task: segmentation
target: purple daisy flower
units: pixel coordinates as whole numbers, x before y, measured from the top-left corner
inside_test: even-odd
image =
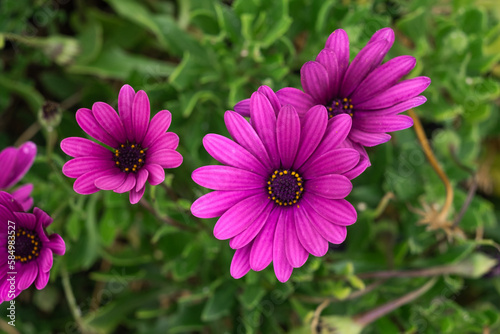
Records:
[[[342,243],[346,236],[346,226],[354,223],[358,217],[354,208],[345,198],[352,189],[351,179],[359,175],[367,165],[360,165],[360,155],[355,149],[342,147],[351,127],[351,117],[344,115],[335,116],[329,123],[327,109],[320,105],[312,107],[301,119],[293,106],[288,105],[281,108],[273,103],[275,96],[271,89],[263,88],[267,93],[255,92],[250,99],[249,107],[252,125],[236,112],[226,111],[225,124],[233,140],[216,134],[206,134],[203,142],[208,153],[223,165],[204,166],[195,170],[192,175],[193,180],[201,186],[215,190],[197,199],[191,207],[192,214],[203,219],[221,216],[214,228],[214,236],[221,240],[230,239],[230,247],[236,250],[229,270],[234,278],[241,278],[251,269],[259,272],[273,262],[276,276],[280,282],[288,281],[293,269],[302,266],[310,255],[321,256],[326,254],[329,243]]]
[[[26,213],[14,197],[5,192],[0,192],[0,279],[0,303],[14,299],[21,291],[26,289],[34,282],[37,289],[43,289],[48,282],[53,262],[53,253],[64,256],[65,250],[65,244],[62,238],[57,234],[46,235],[45,229],[54,221],[50,216],[38,208],[34,208],[33,213]]]
[[[33,164],[37,151],[36,145],[32,142],[26,142],[18,148],[12,147],[8,147],[0,152],[0,161],[2,161],[2,172],[0,175],[0,191],[6,191],[13,186],[20,180],[21,180]],[[26,184],[19,187],[15,190],[11,192],[12,196],[19,202],[24,210],[29,210],[33,205],[33,200],[30,195],[33,188],[33,184]]]
[[[399,56],[379,65],[394,42],[394,31],[390,28],[383,28],[375,33],[366,45],[349,64],[349,41],[346,32],[341,29],[334,31],[327,40],[325,47],[318,55],[315,61],[309,61],[301,67],[301,81],[304,91],[294,88],[286,87],[276,93],[281,105],[291,104],[295,107],[301,117],[313,106],[318,104],[326,106],[330,118],[340,114],[346,114],[352,117],[352,127],[348,137],[353,142],[366,146],[374,146],[388,141],[392,137],[385,132],[397,131],[411,127],[413,123],[411,118],[400,113],[423,104],[427,99],[423,96],[419,96],[430,84],[429,77],[418,77],[398,82],[413,69],[416,63],[415,58],[410,56]],[[235,106],[235,110],[245,116],[249,116],[248,101],[244,100]]]
[[[120,91],[118,99],[118,108],[119,114],[108,104],[101,102],[93,103],[92,110],[85,108],[79,109],[76,114],[76,119],[81,128],[90,136],[108,146],[111,150],[100,145],[88,139],[73,137],[64,139],[61,143],[61,149],[67,154],[75,158],[67,162],[63,167],[63,172],[67,177],[76,178],[73,189],[80,194],[91,194],[101,190],[112,190],[118,193],[124,193],[130,191],[129,199],[132,204],[139,202],[145,191],[146,180],[152,185],[157,185],[163,182],[165,178],[164,168],[175,168],[181,165],[183,158],[176,150],[180,140],[176,133],[166,132],[171,122],[171,113],[167,110],[160,111],[150,120],[150,104],[146,93],[141,90],[136,93],[130,85],[124,85]]]

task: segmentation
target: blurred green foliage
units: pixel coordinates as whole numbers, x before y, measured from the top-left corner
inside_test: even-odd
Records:
[[[335,298],[322,312],[316,331],[330,334],[329,328],[350,323],[349,317],[368,311],[420,287],[428,280],[421,277],[393,277],[354,299],[356,293],[378,280],[364,277],[362,273],[395,269],[423,270],[437,266],[452,266],[455,271],[444,273],[427,294],[366,326],[362,333],[494,333],[500,331],[500,276],[485,278],[480,276],[492,266],[482,254],[499,261],[500,230],[498,226],[500,186],[500,128],[499,115],[500,79],[500,7],[495,1],[481,0],[360,0],[356,1],[310,0],[184,0],[172,1],[106,0],[5,0],[0,3],[0,149],[31,137],[39,145],[37,160],[23,181],[35,183],[35,205],[51,214],[55,221],[50,230],[62,234],[67,244],[66,256],[56,257],[48,287],[40,292],[32,287],[18,297],[16,330],[22,333],[228,333],[309,333],[314,311],[325,300]],[[389,57],[407,54],[417,57],[417,66],[409,76],[427,75],[433,82],[424,94],[429,101],[417,109],[436,155],[454,187],[455,195],[449,220],[457,219],[464,204],[468,207],[458,225],[468,239],[447,238],[442,229],[430,230],[420,224],[415,208],[442,206],[446,194],[442,183],[428,163],[412,128],[394,134],[391,142],[369,150],[372,166],[356,180],[349,199],[358,209],[359,221],[348,229],[348,239],[321,258],[310,258],[304,267],[296,270],[287,284],[278,283],[271,267],[238,280],[230,278],[229,267],[233,250],[210,234],[215,220],[198,220],[189,213],[190,203],[205,192],[189,179],[192,169],[213,162],[201,145],[205,133],[227,134],[222,113],[265,83],[276,90],[286,86],[300,87],[299,67],[320,52],[328,35],[336,28],[344,28],[350,36],[352,58],[378,28],[393,26],[397,37]],[[170,130],[179,134],[184,163],[179,169],[169,170],[166,183],[145,193],[155,214],[139,205],[130,206],[127,195],[104,192],[82,197],[72,191],[72,181],[62,176],[61,167],[68,158],[58,149],[61,138],[84,135],[74,118],[75,111],[101,100],[116,106],[118,90],[125,82],[148,93],[154,112],[168,108],[174,117]],[[39,109],[46,100],[60,103],[63,120],[52,128],[38,125]],[[164,219],[174,219],[186,226],[184,230],[167,225]],[[468,204],[468,190],[477,184],[477,190]],[[66,295],[74,294],[75,304],[67,301]]]

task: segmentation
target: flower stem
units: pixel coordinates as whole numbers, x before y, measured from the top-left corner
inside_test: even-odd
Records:
[[[453,273],[457,270],[455,266],[445,265],[447,266],[439,266],[428,268],[412,270],[397,270],[381,271],[362,273],[358,274],[357,276],[362,279],[368,279],[375,278],[379,279],[400,278],[422,277],[426,277],[439,276]]]
[[[69,275],[65,266],[62,266],[61,273],[62,282],[67,301],[72,314],[74,319],[81,331],[85,333],[85,328],[81,314],[81,312],[78,306],[73,292],[71,286],[70,282]]]
[[[27,128],[16,141],[14,145],[14,146],[18,147],[19,146],[25,142],[28,141],[34,137],[41,128],[41,127],[38,121],[37,121]]]
[[[7,323],[8,322],[0,318],[0,330],[4,331],[7,334],[20,334],[20,332],[15,329],[16,328],[12,326]]]
[[[395,198],[394,193],[390,192],[387,192],[377,206],[374,213],[374,218],[377,218],[384,212],[388,205],[390,200]]]
[[[160,220],[169,225],[179,228],[179,229],[194,232],[198,231],[196,229],[188,225],[183,224],[167,216],[161,216],[159,212],[146,200],[146,199],[142,198],[139,202],[144,208],[150,212],[159,220]]]
[[[414,124],[414,129],[416,133],[418,139],[429,162],[435,171],[441,179],[445,187],[446,191],[446,198],[445,203],[442,208],[440,212],[438,217],[440,221],[445,221],[449,211],[452,205],[453,197],[453,189],[449,180],[447,176],[442,169],[439,164],[433,152],[427,139],[421,123],[416,113],[411,108],[408,112],[409,116],[413,118]]]
[[[354,317],[355,322],[359,324],[364,327],[376,320],[398,308],[418,298],[432,288],[436,282],[438,278],[434,277],[421,287],[401,297],[391,301],[374,309],[364,313],[358,315]]]
[[[316,297],[303,294],[293,295],[302,301],[309,303],[321,303],[325,301],[332,302],[352,300],[360,297],[372,291],[373,291],[381,285],[387,280],[382,279],[372,283],[368,285],[362,290],[358,290],[352,293],[343,299],[339,299],[335,297]]]

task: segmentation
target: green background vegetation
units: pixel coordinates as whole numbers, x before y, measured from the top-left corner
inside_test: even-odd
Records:
[[[38,144],[37,160],[22,182],[33,182],[35,205],[55,217],[49,232],[61,233],[68,247],[65,257],[56,256],[48,286],[41,292],[32,287],[16,298],[16,328],[7,327],[2,305],[1,330],[17,333],[145,333],[309,333],[315,309],[326,300],[316,332],[333,333],[329,328],[346,325],[355,316],[414,291],[436,276],[437,280],[426,294],[369,324],[362,333],[500,333],[500,276],[482,277],[499,259],[500,230],[498,225],[500,188],[500,127],[499,123],[500,69],[500,6],[496,0],[394,0],[390,1],[250,0],[225,1],[193,0],[164,1],[114,0],[3,0],[0,5],[0,149],[30,138]],[[442,230],[433,220],[426,225],[416,223],[423,217],[414,211],[424,206],[440,208],[445,201],[445,187],[425,158],[413,128],[395,133],[391,142],[369,150],[373,165],[355,181],[349,200],[358,208],[359,221],[348,229],[347,240],[341,245],[333,245],[325,258],[311,258],[285,285],[276,280],[272,267],[237,280],[230,277],[229,267],[233,252],[226,241],[216,240],[210,232],[216,220],[198,220],[189,213],[190,203],[206,192],[189,179],[193,169],[214,162],[201,146],[205,133],[227,134],[222,115],[264,83],[276,90],[286,86],[300,87],[299,69],[305,61],[313,60],[334,28],[344,28],[350,36],[352,59],[375,31],[388,25],[396,31],[396,40],[386,59],[405,54],[416,56],[418,64],[409,77],[424,75],[433,79],[425,94],[429,101],[417,109],[432,147],[454,188],[453,207],[447,218],[459,228]],[[101,100],[116,106],[118,91],[125,82],[148,93],[153,113],[166,108],[174,115],[170,130],[179,134],[183,165],[167,172],[165,184],[147,189],[145,196],[152,209],[128,203],[128,195],[103,192],[83,197],[72,191],[72,180],[62,176],[61,167],[68,158],[59,148],[61,138],[84,135],[73,117],[77,109]],[[41,105],[50,100],[60,104],[62,120],[39,122]],[[413,278],[405,272],[383,281],[365,273],[414,269]],[[187,227],[182,230],[167,224],[172,219]],[[424,277],[427,269],[438,266],[438,270]],[[340,333],[357,333],[352,328]],[[367,285],[372,290],[359,293]]]

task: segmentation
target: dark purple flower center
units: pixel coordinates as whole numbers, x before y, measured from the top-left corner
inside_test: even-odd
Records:
[[[269,199],[273,200],[276,204],[286,206],[295,204],[300,198],[304,190],[303,185],[303,180],[297,172],[284,169],[274,170],[274,172],[269,178],[267,190],[269,195]]]
[[[353,110],[354,106],[351,103],[351,99],[344,98],[342,99],[334,99],[331,103],[331,104],[326,106],[328,112],[329,118],[331,118],[337,115],[342,114],[349,114],[351,117],[353,114]]]
[[[31,230],[26,229],[22,228],[18,228],[16,232],[15,245],[14,243],[15,251],[15,259],[20,261],[22,263],[26,263],[36,259],[39,255],[40,250],[42,245],[37,233]]]
[[[121,144],[119,148],[114,151],[113,159],[115,162],[116,166],[120,168],[122,172],[129,173],[131,172],[136,173],[144,165],[145,161],[146,154],[146,150],[142,148],[139,144],[126,142],[126,144]]]

